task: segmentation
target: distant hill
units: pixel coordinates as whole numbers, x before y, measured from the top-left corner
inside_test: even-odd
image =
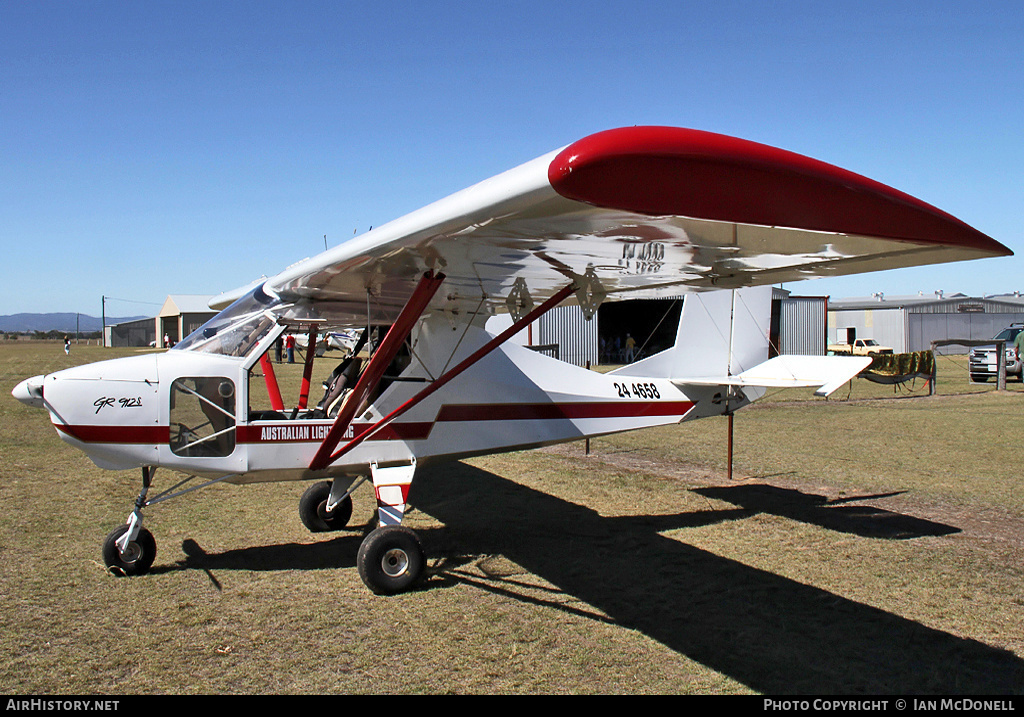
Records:
[[[21,313],[0,316],[0,332],[31,332],[38,331],[47,332],[53,330],[65,332],[73,332],[77,329],[82,332],[91,332],[100,331],[103,324],[103,319],[83,314],[69,313]],[[110,325],[149,317],[142,316],[134,317],[106,317],[106,325]]]

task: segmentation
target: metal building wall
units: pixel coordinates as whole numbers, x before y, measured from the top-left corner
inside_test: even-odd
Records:
[[[217,312],[211,312],[207,313],[182,313],[179,324],[182,338],[186,337],[199,328],[209,320],[215,316]]]
[[[155,341],[155,325],[153,319],[146,319],[107,326],[108,340],[106,345],[116,347],[147,347],[151,341]]]
[[[785,354],[824,356],[826,351],[827,300],[823,297],[790,297],[780,299],[780,321],[779,352]]]
[[[827,343],[835,342],[837,330],[854,326],[859,338],[873,338],[881,344],[890,346],[898,353],[930,349],[931,340],[959,338],[966,339],[990,339],[1011,323],[1024,321],[1024,311],[1014,312],[1017,307],[1006,303],[972,300],[983,305],[983,312],[961,310],[958,305],[950,302],[912,307],[862,308],[829,311],[825,297],[793,297],[781,289],[772,296],[780,307],[779,348],[782,353],[804,355],[825,355]],[[579,306],[571,305],[556,308],[540,319],[534,327],[533,344],[558,344],[560,360],[581,366],[598,364],[598,320],[586,321]],[[948,347],[945,352],[967,352],[966,348]]]
[[[1024,321],[1024,307],[1018,302],[959,296],[942,299],[898,299],[889,306],[855,305],[848,308],[836,308],[836,303],[830,306],[828,322],[828,338],[830,343],[836,341],[836,332],[846,327],[854,327],[861,338],[873,338],[883,344],[892,346],[896,352],[904,352],[929,350],[931,341],[957,339],[988,340],[1012,323]],[[970,348],[953,346],[943,348],[943,353],[966,353]]]
[[[961,339],[980,340],[990,339],[1012,323],[1024,321],[1024,314],[1018,313],[910,313],[908,319],[910,340],[908,351],[930,350],[930,342],[934,340]],[[941,348],[943,354],[966,354],[970,348],[952,345]]]
[[[559,344],[559,359],[578,366],[594,365],[598,364],[598,322],[596,316],[589,321],[584,318],[582,311],[578,305],[570,305],[557,307],[540,318],[537,323],[540,336],[534,339],[535,344]]]
[[[828,343],[837,343],[837,332],[845,328],[854,327],[858,338],[873,338],[880,344],[892,347],[895,353],[902,353],[908,351],[908,345],[906,313],[902,307],[897,308],[833,310],[829,312],[828,323]]]
[[[558,356],[561,360],[580,366],[599,364],[598,323],[597,318],[587,321],[578,305],[556,307],[536,322],[533,338],[533,345],[557,344],[559,348]],[[822,355],[826,353],[827,300],[823,297],[792,297],[781,291],[774,295],[774,301],[781,306],[779,343],[781,353],[804,355]]]

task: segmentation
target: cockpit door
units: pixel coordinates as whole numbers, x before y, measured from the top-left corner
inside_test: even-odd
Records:
[[[242,473],[247,467],[245,446],[238,443],[237,430],[240,415],[244,415],[246,383],[241,378],[245,373],[237,360],[173,361],[166,368],[174,368],[173,375],[162,370],[163,419],[168,427],[168,442],[160,448],[161,465],[186,472],[207,473],[213,472]],[[170,351],[163,358],[172,356]]]

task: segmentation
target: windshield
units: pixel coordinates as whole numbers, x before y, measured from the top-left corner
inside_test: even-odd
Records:
[[[1011,341],[1015,339],[1017,335],[1023,329],[1019,328],[1007,328],[1000,332],[993,340],[1000,340]]]
[[[275,326],[275,320],[268,310],[280,304],[280,300],[265,293],[261,285],[245,296],[239,299],[219,314],[211,319],[175,346],[172,350],[195,351],[238,357],[246,356],[256,345]]]

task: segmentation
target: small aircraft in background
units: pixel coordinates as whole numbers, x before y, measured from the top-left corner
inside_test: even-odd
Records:
[[[359,341],[362,330],[348,329],[343,330],[324,333],[317,336],[315,342],[315,355],[321,358],[327,351],[338,350],[349,353]],[[309,338],[307,333],[299,333],[294,335],[295,344],[298,348],[307,349]]]
[[[808,386],[825,396],[865,368],[871,357],[768,356],[771,284],[894,268],[1010,255],[1009,249],[942,211],[882,184],[801,155],[726,136],[672,127],[629,127],[594,134],[380,227],[213,303],[223,311],[167,352],[103,361],[25,380],[12,392],[22,402],[47,409],[59,436],[108,470],[142,469],[142,489],[126,522],[110,533],[103,546],[104,561],[116,574],[141,575],[153,565],[157,543],[142,523],[145,507],[217,482],[312,481],[298,507],[304,524],[314,532],[343,529],[352,514],[352,493],[364,480],[373,482],[379,523],[361,543],[356,564],[367,587],[382,594],[406,591],[422,577],[427,563],[419,539],[402,521],[416,470],[427,464],[732,413],[762,396],[768,387]],[[589,320],[604,301],[683,295],[685,299],[673,347],[608,373],[595,372],[542,355],[509,339],[556,305],[575,302]],[[323,379],[323,392],[313,393],[316,351],[307,351],[287,403],[270,352],[284,334],[305,335],[305,346],[342,334],[345,357]],[[163,493],[149,496],[158,469],[184,475]]]

